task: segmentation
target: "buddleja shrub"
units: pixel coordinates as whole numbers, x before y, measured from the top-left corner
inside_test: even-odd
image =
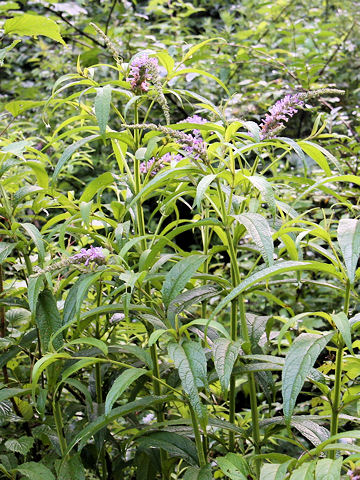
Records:
[[[358,400],[356,345],[352,337],[360,320],[356,312],[360,226],[355,209],[340,185],[360,185],[359,177],[345,173],[342,166],[320,143],[328,136],[319,116],[309,137],[298,141],[281,136],[288,119],[320,98],[343,93],[334,89],[292,93],[277,102],[259,124],[242,119],[227,122],[227,87],[211,73],[192,67],[193,57],[210,40],[189,48],[182,58],[174,58],[165,50],[144,50],[127,62],[97,27],[113,55],[115,65],[96,65],[59,78],[44,111],[50,125],[55,112],[67,114],[42,151],[13,143],[2,147],[1,298],[3,387],[0,391],[4,439],[1,457],[3,478],[60,479],[167,479],[340,479],[350,469],[349,478],[357,478]],[[217,83],[225,98],[221,108],[185,86],[188,73]],[[63,189],[71,177],[81,181],[81,173],[91,161],[95,176],[77,193]],[[332,209],[314,210],[311,197],[320,190],[331,203]],[[170,99],[187,114],[173,122],[178,108],[169,106]],[[47,163],[55,167],[49,180]],[[301,165],[295,169],[289,163],[295,159]]]

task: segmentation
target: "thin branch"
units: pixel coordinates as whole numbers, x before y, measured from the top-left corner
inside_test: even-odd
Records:
[[[45,7],[46,11],[47,10],[58,17],[72,28],[81,35],[84,36],[102,48],[105,46],[101,43],[94,37],[81,30],[81,29],[74,25],[67,19],[63,16],[61,12],[58,12],[48,7]]]
[[[117,0],[114,0],[109,13],[106,23],[105,29],[105,33],[107,36],[108,30],[108,29],[111,17],[117,2]]]

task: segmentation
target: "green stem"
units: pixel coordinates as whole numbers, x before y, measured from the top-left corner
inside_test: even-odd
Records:
[[[343,353],[344,345],[343,340],[344,339],[340,338],[336,356],[335,373],[334,392],[332,404],[332,411],[330,427],[330,435],[332,436],[338,434],[339,418],[341,399],[342,368],[343,364]],[[347,316],[349,312],[350,294],[350,283],[348,279],[346,286],[345,296],[344,303],[344,312]],[[336,453],[335,449],[329,452],[329,459],[335,459]],[[338,333],[339,338],[341,333]]]
[[[101,367],[101,363],[95,363],[95,379],[96,397],[96,401],[98,406],[102,406],[103,402],[102,388]],[[107,468],[105,454],[105,444],[102,444],[100,452],[100,460],[102,467],[102,476],[103,480],[105,480],[107,476]],[[99,315],[96,316],[95,337],[100,340],[100,326]],[[102,283],[100,282],[98,287],[97,296],[97,307],[101,306],[102,290]]]
[[[189,406],[193,428],[195,439],[196,448],[197,450],[200,467],[203,467],[207,465],[207,462],[205,456],[200,432],[196,415],[191,406],[190,404]]]
[[[54,398],[52,403],[54,419],[57,432],[59,440],[61,453],[63,457],[64,456],[67,450],[67,444],[64,435],[63,421],[60,406],[60,402]]]

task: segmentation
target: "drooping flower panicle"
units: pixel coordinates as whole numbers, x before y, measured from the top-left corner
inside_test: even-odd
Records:
[[[265,118],[260,125],[261,129],[260,134],[261,139],[264,139],[273,137],[286,127],[283,122],[287,122],[296,112],[297,114],[299,108],[304,106],[307,100],[325,95],[341,95],[345,93],[343,90],[328,88],[324,89],[321,89],[312,91],[297,93],[293,95],[287,95],[273,105],[265,116]]]
[[[300,94],[293,95],[287,95],[283,98],[275,103],[270,109],[268,114],[266,114],[264,119],[261,125],[261,138],[267,138],[275,135],[280,129],[284,128],[284,124],[283,121],[287,122],[294,114],[298,112],[298,107],[304,106],[304,101],[300,98]]]
[[[69,261],[70,259],[74,263],[84,263],[86,267],[90,262],[94,262],[100,265],[105,264],[105,257],[103,251],[101,247],[96,247],[90,246],[90,249],[83,249],[78,253],[70,257]]]

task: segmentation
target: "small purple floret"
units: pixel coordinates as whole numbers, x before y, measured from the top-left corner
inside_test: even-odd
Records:
[[[261,124],[261,130],[260,134],[262,139],[268,138],[274,136],[278,130],[284,128],[284,124],[282,121],[288,122],[289,118],[291,118],[294,114],[298,112],[298,107],[304,106],[304,101],[300,98],[300,94],[293,95],[286,95],[285,97],[278,101],[270,108],[269,113],[266,114],[264,119]]]
[[[86,267],[90,262],[94,262],[100,265],[105,263],[105,258],[102,247],[94,247],[92,246],[88,249],[81,249],[81,251],[77,254],[76,254],[69,258],[75,263],[84,263]]]

